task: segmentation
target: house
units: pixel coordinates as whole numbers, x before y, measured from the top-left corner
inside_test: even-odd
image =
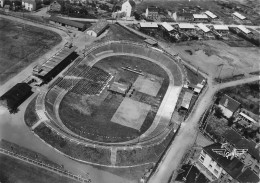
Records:
[[[197,24],[197,26],[202,30],[204,34],[206,34],[210,32],[210,29],[205,25],[201,23]]]
[[[218,18],[217,15],[216,15],[210,11],[206,11],[205,14],[211,19],[217,19]]]
[[[167,22],[163,22],[161,25],[166,32],[170,32],[175,29],[168,23]]]
[[[103,33],[109,26],[108,22],[105,20],[101,20],[97,22],[89,28],[86,32],[88,35],[95,37],[97,37]]]
[[[145,14],[145,17],[148,19],[152,19],[150,20],[157,19],[158,19],[159,15],[159,8],[151,6],[152,7],[147,7]]]
[[[229,30],[228,26],[226,25],[213,25],[213,29],[219,33],[227,33]]]
[[[260,171],[260,161],[259,148],[256,143],[251,140],[246,139],[234,130],[232,129],[228,130],[227,129],[223,135],[222,134],[223,141],[227,142],[232,146],[238,149],[247,149],[248,151],[240,157],[239,158],[244,165],[252,170],[255,174],[259,175]]]
[[[234,19],[242,21],[246,19],[246,17],[241,14],[237,12],[233,12],[235,13],[232,13],[232,16]]]
[[[217,105],[221,108],[224,115],[225,116],[228,118],[230,118],[239,108],[241,104],[240,103],[229,96],[225,94],[221,99],[220,98],[219,105]]]
[[[126,17],[130,17],[135,8],[135,2],[132,0],[128,0],[124,2],[121,7],[121,12],[125,12],[126,13]]]
[[[209,20],[207,15],[205,14],[193,14],[193,21],[196,22],[208,22]]]
[[[62,18],[55,16],[51,16],[49,19],[49,21],[50,23],[60,25],[66,27],[70,29],[81,31],[87,30],[86,29],[86,25],[82,23],[74,21],[68,19]]]
[[[55,1],[51,3],[50,6],[50,10],[48,11],[57,12],[61,11],[61,5],[56,1]]]
[[[207,177],[212,177],[212,181],[217,179],[219,181],[217,182],[226,183],[239,183],[237,182],[243,183],[245,182],[256,183],[259,181],[259,177],[249,168],[245,167],[245,165],[237,158],[236,157],[228,158],[216,152],[216,150],[224,149],[220,143],[216,143],[211,145],[204,147],[203,148],[198,159],[196,166],[199,166],[201,170],[202,167],[206,169],[208,171],[203,171],[204,175],[205,173]]]
[[[252,35],[252,32],[244,26],[243,25],[239,25],[238,24],[237,29],[239,29],[239,31],[246,35],[250,34],[251,33]]]
[[[25,9],[29,11],[34,11],[40,8],[41,6],[41,2],[42,4],[41,0],[22,0],[22,7],[23,5]]]
[[[178,24],[179,29],[184,30],[195,30],[195,26],[193,24],[185,23],[182,23]]]

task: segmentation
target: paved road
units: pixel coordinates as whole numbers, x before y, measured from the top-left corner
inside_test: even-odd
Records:
[[[188,119],[182,124],[179,132],[175,139],[172,143],[169,149],[164,158],[158,167],[157,171],[152,176],[149,181],[149,183],[167,183],[173,171],[177,170],[183,156],[188,149],[193,145],[196,138],[197,126],[200,118],[204,111],[208,108],[210,104],[209,102],[217,91],[224,88],[238,85],[259,80],[260,80],[260,76],[256,76],[254,77],[248,78],[221,84],[212,85],[212,81],[209,81],[209,85],[207,89],[201,96],[197,103],[194,107],[194,109]]]

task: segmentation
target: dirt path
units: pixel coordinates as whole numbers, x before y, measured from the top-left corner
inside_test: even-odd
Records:
[[[167,183],[173,171],[177,170],[183,156],[188,149],[193,145],[196,138],[197,126],[200,118],[204,111],[208,108],[210,104],[209,102],[217,91],[224,88],[238,85],[259,80],[260,80],[260,76],[254,76],[256,77],[247,78],[243,79],[222,84],[214,85],[213,87],[211,80],[207,89],[200,97],[192,113],[189,117],[185,122],[181,124],[180,130],[174,141],[172,142],[171,146],[163,159],[154,175],[150,178],[149,183]]]
[[[2,15],[0,15],[1,18],[10,19],[8,20],[18,21],[19,23],[23,23],[37,27],[44,29],[46,29],[57,33],[62,37],[62,41],[45,54],[36,59],[34,62],[29,65],[15,76],[10,79],[4,84],[0,86],[0,96],[5,93],[5,92],[16,84],[23,81],[25,79],[30,75],[31,75],[34,65],[35,66],[39,63],[45,62],[47,57],[48,58],[53,55],[64,46],[64,45],[69,39],[69,37],[64,31],[46,26],[28,21],[13,17]]]

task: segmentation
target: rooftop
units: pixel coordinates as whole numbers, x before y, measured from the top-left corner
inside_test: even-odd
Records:
[[[189,109],[190,104],[193,94],[188,92],[185,92],[181,105],[181,107],[185,107],[183,108]]]
[[[203,150],[216,162],[234,179],[235,179],[241,182],[249,182],[253,183],[254,182],[258,182],[259,180],[259,179],[256,174],[254,174],[248,167],[244,172],[243,167],[244,169],[244,164],[239,160],[237,158],[233,158],[232,160],[229,158],[224,157],[214,152],[213,153],[213,149],[221,149],[221,145],[220,143],[216,143],[205,147],[203,147]]]
[[[240,104],[240,103],[229,96],[225,94],[221,99],[219,103],[221,105],[233,112],[234,112],[239,108]]]
[[[140,22],[140,26],[144,28],[158,28],[158,24],[153,22]]]
[[[252,156],[259,161],[260,160],[259,149],[257,148],[256,147],[257,144],[251,140],[248,140],[242,136],[234,130],[233,129],[229,129],[228,131],[227,129],[223,135],[223,136],[226,140],[227,141],[231,144],[237,148],[242,149],[248,149],[248,153]]]
[[[194,18],[197,19],[195,18],[200,19],[208,19],[208,16],[205,14],[193,14],[193,18]]]
[[[178,24],[180,29],[195,29],[195,26],[193,24],[185,23],[181,23],[179,24]]]
[[[217,30],[229,30],[228,26],[226,25],[213,25],[214,29]]]
[[[243,32],[247,34],[251,33],[251,31],[244,26],[243,25],[239,25],[237,28],[241,30]]]
[[[109,90],[119,93],[124,94],[126,94],[127,90],[128,92],[129,86],[130,85],[126,84],[117,82],[114,82],[114,84],[113,82],[109,88]]]
[[[88,31],[91,30],[95,32],[96,33],[98,33],[108,26],[108,22],[105,20],[101,20],[97,22],[91,26],[88,30]]]
[[[165,22],[164,21],[161,25],[168,31],[170,32],[171,31],[174,29],[169,23]]]
[[[80,28],[84,28],[85,24],[70,20],[62,18],[55,16],[51,16],[49,20],[52,21],[53,21],[65,24],[73,27]]]
[[[211,12],[210,11],[206,11],[205,14],[211,18],[213,19],[218,17],[217,16]]]
[[[210,31],[211,30],[207,27],[205,27],[207,26],[201,23],[196,25],[198,26],[198,27],[206,33]]]
[[[242,20],[246,19],[246,17],[237,12],[233,12],[235,13],[231,13],[240,19]]]

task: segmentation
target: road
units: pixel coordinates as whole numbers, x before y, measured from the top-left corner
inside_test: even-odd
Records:
[[[178,167],[181,162],[183,156],[187,151],[193,145],[195,141],[198,128],[197,127],[200,118],[206,109],[208,108],[213,97],[216,92],[221,89],[255,81],[260,80],[260,76],[254,76],[254,77],[242,79],[241,80],[233,81],[221,84],[212,85],[212,81],[209,81],[209,85],[207,89],[200,97],[192,112],[192,113],[186,121],[182,123],[178,134],[172,143],[161,163],[159,165],[156,172],[150,177],[149,183],[167,183],[170,178],[172,174]]]

